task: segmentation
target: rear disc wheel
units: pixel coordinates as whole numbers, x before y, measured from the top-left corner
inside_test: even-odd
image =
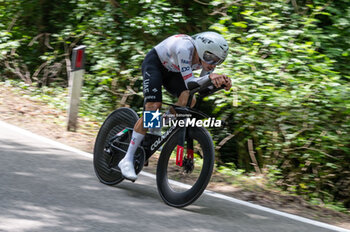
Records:
[[[110,114],[101,127],[98,133],[95,144],[94,149],[94,153],[93,160],[94,168],[96,175],[101,182],[108,185],[114,185],[120,183],[124,179],[119,169],[115,167],[124,156],[125,155],[113,156],[106,152],[106,148],[111,138],[121,131],[125,128],[133,128],[135,124],[139,118],[135,111],[129,108],[119,108]],[[124,142],[129,145],[130,139],[130,135]],[[127,146],[124,146],[123,149],[127,151]]]

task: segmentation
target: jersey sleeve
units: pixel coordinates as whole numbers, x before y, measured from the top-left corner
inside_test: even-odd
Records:
[[[203,68],[200,74],[200,78],[201,77],[208,75],[209,75],[214,72],[214,69],[210,71],[205,71]]]
[[[195,77],[193,71],[191,67],[192,55],[193,50],[190,49],[192,48],[184,47],[179,47],[177,51],[177,57],[179,66],[179,70],[182,76],[186,86],[188,88],[187,84],[189,83],[187,82],[193,81]]]
[[[195,78],[191,65],[193,53],[193,48],[184,46],[183,47],[179,47],[177,50],[177,57],[179,66],[179,70],[182,76],[186,86],[188,89],[188,83],[192,81],[195,81]],[[214,70],[209,71],[205,71],[203,68],[200,75],[200,77],[206,76],[211,74]]]

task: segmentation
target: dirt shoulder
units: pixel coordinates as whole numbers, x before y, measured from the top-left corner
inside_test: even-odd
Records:
[[[66,112],[55,109],[40,101],[35,101],[27,97],[20,91],[11,88],[0,83],[0,120],[4,121],[57,141],[84,151],[92,153],[95,138],[99,128],[99,124],[85,119],[79,119],[79,128],[77,132],[68,132],[66,129]],[[264,187],[260,180],[254,183],[254,179],[250,179],[243,185],[232,185],[232,177],[228,177],[216,172],[215,171],[207,189],[240,199],[278,210],[297,215],[320,221],[345,228],[350,229],[350,215],[342,213],[320,206],[311,205],[300,197],[283,194],[276,190],[270,190]],[[144,170],[155,174],[156,157],[152,157],[149,165]]]

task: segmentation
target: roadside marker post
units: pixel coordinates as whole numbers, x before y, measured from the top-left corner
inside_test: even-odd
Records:
[[[77,122],[78,112],[80,100],[80,95],[83,81],[83,77],[85,70],[85,50],[86,46],[82,45],[73,49],[72,56],[72,64],[70,73],[69,78],[69,101],[68,112],[67,131],[76,131],[77,127]]]

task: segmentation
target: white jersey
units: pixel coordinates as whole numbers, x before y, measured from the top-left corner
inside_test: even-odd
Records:
[[[163,41],[154,47],[161,62],[166,69],[173,72],[180,72],[184,80],[187,88],[187,82],[194,81],[194,77],[193,70],[203,69],[200,76],[208,75],[213,72],[213,70],[209,72],[204,70],[200,64],[192,64],[193,57],[195,48],[194,41],[190,36],[182,34],[178,34],[180,35],[175,35],[168,38]]]

